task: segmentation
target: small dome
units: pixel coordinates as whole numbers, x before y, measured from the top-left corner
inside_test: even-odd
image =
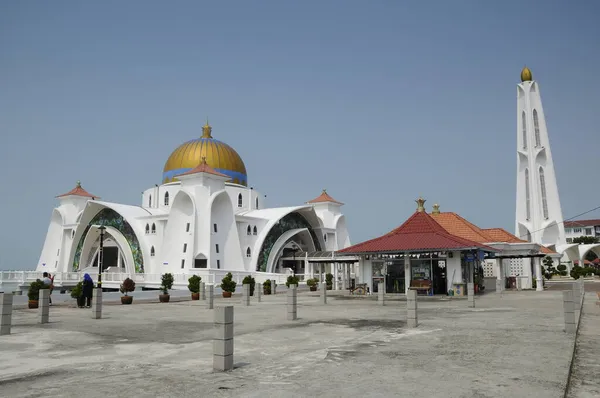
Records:
[[[163,183],[177,181],[176,176],[191,170],[198,166],[203,160],[216,171],[231,177],[231,182],[247,186],[247,177],[245,164],[237,152],[230,146],[212,137],[212,128],[207,122],[203,129],[202,137],[184,143],[174,150],[165,164],[163,172]]]
[[[526,66],[522,69],[521,76],[521,81],[523,82],[528,81],[532,81],[532,73],[530,69]]]

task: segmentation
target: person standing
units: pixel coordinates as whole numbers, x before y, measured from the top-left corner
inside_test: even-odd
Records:
[[[44,272],[43,274],[43,278],[42,282],[43,282],[47,289],[49,289],[49,305],[52,305],[51,292],[52,294],[53,286],[53,279],[54,279],[48,272]]]
[[[90,309],[91,305],[91,301],[93,293],[94,284],[92,279],[90,275],[88,273],[84,274],[84,279],[82,289],[83,290],[82,295],[85,300],[85,307]]]

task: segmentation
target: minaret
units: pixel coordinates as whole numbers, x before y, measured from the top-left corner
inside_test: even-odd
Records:
[[[553,246],[566,243],[562,213],[548,133],[542,105],[541,97],[538,83],[532,79],[532,72],[525,66],[521,73],[521,82],[517,87],[517,160],[516,235],[522,239],[548,246]]]

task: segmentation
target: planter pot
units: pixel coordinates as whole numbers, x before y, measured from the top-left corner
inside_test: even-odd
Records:
[[[230,298],[232,296],[232,292],[229,292],[223,291],[222,294],[224,298]]]
[[[132,304],[133,298],[132,296],[121,296],[121,303],[127,305]]]
[[[77,305],[80,309],[81,308],[85,306],[85,297],[81,296],[77,297]]]
[[[312,292],[317,291],[317,286],[310,286],[310,291]]]
[[[28,308],[31,309],[37,309],[39,307],[39,303],[38,300],[29,300],[28,303]]]
[[[159,297],[159,301],[162,303],[168,303],[170,300],[170,295],[168,294],[160,294]]]
[[[192,293],[191,295],[191,299],[194,300],[199,300],[200,296],[200,293]]]
[[[326,290],[332,290],[333,288],[333,286],[331,285],[326,285]]]
[[[269,290],[264,289],[263,292],[264,295],[270,295],[271,293],[271,291]]]

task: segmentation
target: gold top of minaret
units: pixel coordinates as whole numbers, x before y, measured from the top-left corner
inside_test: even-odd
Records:
[[[523,82],[528,81],[532,81],[532,73],[530,69],[526,66],[522,69],[521,76],[521,81]]]
[[[424,206],[425,202],[427,201],[420,196],[419,197],[417,200],[414,201],[416,202],[418,206],[417,207],[417,212],[425,212],[425,208]]]
[[[212,138],[211,131],[212,133],[212,128],[209,124],[208,119],[208,117],[206,123],[203,127],[202,130],[203,131],[202,138]]]

